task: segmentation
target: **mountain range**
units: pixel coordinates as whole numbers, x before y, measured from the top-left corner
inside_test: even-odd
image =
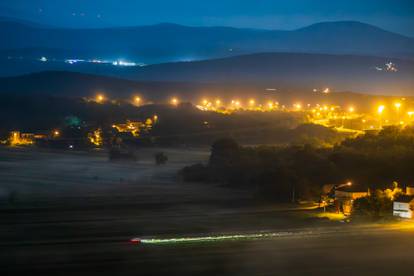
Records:
[[[4,18],[0,23],[0,36],[5,38],[0,45],[0,50],[3,56],[12,53],[21,56],[31,55],[51,57],[80,58],[98,58],[109,59],[124,58],[149,64],[174,61],[197,60],[265,52],[288,52],[338,54],[367,55],[406,58],[414,58],[414,39],[409,37],[383,30],[374,26],[358,22],[348,21],[318,23],[307,27],[290,31],[251,29],[243,29],[227,27],[192,27],[166,23],[148,26],[125,27],[94,29],[74,29],[43,26],[34,23],[24,22]]]
[[[284,91],[321,89],[328,86],[334,91],[351,91],[363,93],[393,95],[408,95],[413,93],[414,85],[414,39],[409,37],[386,31],[371,25],[353,21],[326,22],[291,31],[248,29],[241,29],[225,27],[191,27],[167,23],[149,26],[126,27],[95,29],[78,29],[60,28],[0,17],[0,36],[5,38],[0,45],[0,76],[8,77],[45,71],[69,71],[95,75],[115,77],[105,81],[110,91],[118,87],[118,94],[125,90],[123,87],[136,87],[121,78],[145,83],[144,90],[150,87],[157,93],[164,89],[173,93],[177,83],[190,85],[189,94],[202,89],[228,85],[236,87],[269,87]],[[56,87],[70,87],[73,93],[82,88],[72,83],[64,83],[68,80],[55,72],[36,76],[36,90],[48,89],[48,85],[54,83]],[[13,91],[24,88],[11,77],[0,82],[0,91]],[[111,61],[121,59],[137,62],[146,62],[148,66],[114,66]],[[67,59],[90,59],[110,60],[106,63],[94,63],[90,62],[68,63]],[[81,81],[88,89],[98,83],[88,76],[88,82]],[[161,84],[154,86],[148,85],[149,82]],[[34,80],[25,76],[25,80]],[[26,84],[26,89],[32,90]]]

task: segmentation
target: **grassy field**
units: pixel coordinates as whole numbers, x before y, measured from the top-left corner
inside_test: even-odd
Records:
[[[258,204],[248,192],[228,188],[218,184],[196,183],[183,183],[177,176],[177,171],[185,165],[208,161],[208,149],[147,149],[139,151],[139,161],[116,163],[108,161],[106,152],[66,152],[35,149],[0,148],[0,269],[1,275],[151,275],[210,275],[229,274],[252,275],[261,273],[271,275],[302,274],[308,270],[320,274],[344,275],[354,272],[349,264],[352,260],[356,267],[374,267],[376,257],[391,260],[391,269],[405,264],[412,255],[397,253],[398,259],[381,249],[388,248],[400,249],[413,246],[412,232],[402,232],[396,237],[394,232],[384,231],[375,227],[367,229],[356,228],[336,221],[310,218],[310,211],[299,206],[275,204]],[[292,232],[291,236],[265,241],[235,241],[204,244],[180,244],[164,246],[136,246],[128,242],[133,237],[175,237],[224,233],[249,233],[263,231]],[[166,166],[156,166],[153,155],[162,150],[170,157]],[[352,259],[354,249],[364,253],[363,259]],[[343,270],[338,270],[342,261],[348,261]],[[372,241],[373,247],[366,247]],[[302,235],[303,231],[310,234]]]

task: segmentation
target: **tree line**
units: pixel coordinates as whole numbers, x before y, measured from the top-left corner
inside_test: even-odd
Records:
[[[220,139],[213,143],[208,164],[196,164],[182,169],[181,173],[184,180],[191,181],[218,182],[235,187],[249,189],[261,197],[277,201],[291,201],[293,193],[298,198],[307,199],[319,197],[325,184],[337,184],[351,181],[361,187],[373,190],[389,188],[392,183],[397,182],[406,185],[414,183],[414,127],[387,127],[377,133],[367,133],[354,138],[348,138],[332,147],[326,147],[308,144],[273,147],[266,146],[248,147],[239,145],[234,139],[228,138]]]

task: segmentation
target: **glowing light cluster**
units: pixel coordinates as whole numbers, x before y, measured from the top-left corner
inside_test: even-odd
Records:
[[[137,66],[137,63],[133,62],[131,62],[120,60],[116,60],[118,61],[113,61],[112,65],[113,64],[115,66],[123,66],[128,67]]]
[[[33,136],[34,135],[18,132],[20,131],[12,131],[10,134],[8,141],[11,146],[19,146],[30,145],[34,143]]]
[[[100,128],[88,134],[89,141],[96,146],[99,147],[103,145],[102,131]]]

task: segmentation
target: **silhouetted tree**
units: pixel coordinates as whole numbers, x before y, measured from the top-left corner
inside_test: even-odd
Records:
[[[162,152],[160,152],[155,154],[155,161],[156,165],[163,165],[168,161],[168,157]]]

